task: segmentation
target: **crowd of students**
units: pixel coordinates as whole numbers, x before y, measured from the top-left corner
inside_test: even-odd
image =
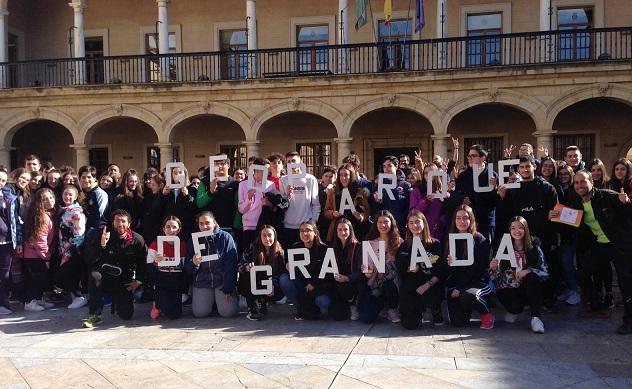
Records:
[[[195,317],[238,315],[240,295],[248,306],[248,320],[263,320],[273,302],[293,304],[296,320],[316,320],[326,315],[335,320],[360,320],[371,324],[383,317],[408,329],[419,328],[427,310],[434,325],[444,324],[444,299],[450,325],[469,325],[473,311],[480,313],[480,328],[492,329],[498,304],[506,311],[504,320],[512,324],[527,306],[533,333],[544,333],[543,312],[557,312],[560,302],[570,305],[582,304],[581,317],[609,317],[617,302],[613,296],[613,263],[625,313],[618,333],[632,334],[632,162],[622,158],[609,171],[599,159],[585,163],[577,146],[568,146],[562,161],[556,161],[542,148],[543,158],[535,159],[532,145],[522,144],[511,170],[499,172],[520,187],[509,189],[491,168],[484,145],[470,145],[465,166],[458,164],[459,144],[455,139],[453,159],[437,157],[425,163],[417,152],[412,165],[407,155],[384,157],[381,171],[397,178],[387,187],[361,173],[359,155],[351,153],[340,167],[325,166],[319,179],[296,168],[286,171],[288,165],[302,162],[298,152],[250,158],[249,164],[268,167],[268,175],[255,168],[248,179],[247,169],[231,172],[229,159],[219,159],[190,176],[183,164],[163,173],[151,167],[142,173],[110,164],[100,177],[92,166],[56,168],[33,155],[26,157],[24,167],[10,172],[0,167],[0,315],[13,314],[11,303],[23,302],[25,311],[42,311],[65,302],[70,310],[88,306],[89,316],[82,324],[90,328],[101,322],[105,303],[122,319],[132,318],[135,302],[151,302],[151,319],[178,319],[188,303]],[[551,221],[560,217],[563,207],[584,212],[577,226]],[[515,256],[510,262],[494,256],[507,233]],[[295,249],[308,254],[310,262],[301,269],[288,258]],[[366,256],[365,242],[386,260],[381,272],[373,256]],[[419,250],[419,241],[430,262],[411,263],[411,255]],[[456,240],[451,250],[448,237],[453,233],[471,234],[471,242]],[[323,272],[333,249],[336,272]],[[469,258],[468,266],[455,265],[458,259]],[[513,145],[504,151],[507,159],[513,157]],[[271,272],[252,271],[267,264]],[[262,285],[269,287],[263,295],[255,291]],[[447,181],[435,172],[446,172]]]

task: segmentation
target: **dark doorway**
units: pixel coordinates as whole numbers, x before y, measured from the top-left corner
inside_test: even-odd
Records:
[[[104,63],[103,58],[104,54],[103,39],[102,37],[90,37],[85,39],[85,53],[86,57],[87,79],[88,83],[94,84],[104,83]]]
[[[106,172],[107,172],[107,167],[109,163],[109,152],[108,148],[91,148],[89,151],[89,161],[90,165],[95,167],[97,170],[97,177]]]
[[[412,165],[414,166],[415,152],[419,148],[409,147],[394,147],[389,148],[374,148],[374,172],[375,176],[382,171],[382,162],[383,158],[387,156],[392,155],[398,158],[402,154],[408,155]]]

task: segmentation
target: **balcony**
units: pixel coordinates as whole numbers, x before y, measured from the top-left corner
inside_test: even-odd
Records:
[[[584,63],[600,63],[632,60],[632,27],[519,33],[439,39],[290,48],[249,50],[228,52],[210,52],[152,55],[117,56],[96,58],[74,58],[26,61],[0,64],[0,86],[7,88],[41,88],[66,86],[162,83],[179,83],[314,76],[325,77],[340,75],[355,75],[394,72],[432,72],[436,71]]]

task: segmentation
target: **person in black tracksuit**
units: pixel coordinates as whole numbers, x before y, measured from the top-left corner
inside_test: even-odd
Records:
[[[95,247],[87,248],[86,256],[96,259],[92,265],[89,280],[89,312],[91,316],[83,325],[90,327],[100,322],[100,317],[103,306],[103,294],[107,291],[112,297],[112,310],[118,314],[120,318],[127,320],[131,319],[134,310],[133,299],[133,293],[142,283],[145,279],[145,274],[147,254],[147,248],[143,239],[139,234],[131,230],[130,225],[131,216],[125,210],[117,210],[112,213],[112,231],[110,232],[104,227],[101,234],[101,238],[97,241]]]
[[[182,228],[179,236],[186,241],[191,237],[195,224],[195,214],[197,213],[198,209],[195,203],[195,198],[190,194],[186,184],[188,181],[188,173],[185,169],[185,187],[178,189],[171,189],[165,186],[162,191],[163,215],[163,219],[170,216],[176,216],[182,223]],[[178,168],[172,170],[175,175]]]
[[[348,219],[344,218],[339,218],[334,225],[335,236],[332,243],[336,257],[338,269],[338,274],[334,275],[335,285],[330,313],[335,320],[346,320],[350,315],[352,320],[357,320],[359,316],[358,310],[356,304],[360,285],[366,285],[366,278],[360,269],[362,261],[361,252],[361,244],[355,237],[355,233],[352,222]]]
[[[474,264],[469,266],[452,266],[453,258],[448,254],[447,261],[450,266],[446,283],[448,312],[451,324],[457,326],[466,325],[470,321],[472,310],[476,309],[481,315],[481,328],[486,329],[493,328],[494,319],[487,302],[488,297],[493,291],[484,280],[489,263],[490,244],[483,235],[476,231],[476,221],[473,211],[469,206],[461,205],[456,211],[453,218],[451,230],[452,233],[473,233],[474,245]],[[455,251],[460,260],[465,258],[467,252],[465,240],[456,240]]]
[[[285,273],[285,256],[284,251],[277,239],[277,233],[273,226],[267,225],[263,225],[257,239],[250,247],[246,249],[238,266],[239,275],[238,286],[239,293],[244,296],[247,302],[249,311],[247,317],[250,320],[261,320],[267,312],[267,303],[281,300],[285,296],[280,286],[279,279],[280,275]],[[273,285],[273,293],[270,295],[253,295],[251,287],[252,266],[258,266],[269,265],[272,269],[272,274],[270,278]],[[258,272],[256,282],[259,288],[261,286],[262,280],[266,277],[264,272]]]
[[[412,210],[407,219],[407,236],[405,241],[399,248],[396,259],[397,269],[402,278],[402,286],[400,290],[400,297],[399,306],[401,317],[401,323],[404,328],[412,330],[417,328],[421,324],[423,313],[429,307],[433,317],[433,324],[438,325],[443,325],[443,318],[441,310],[441,303],[444,297],[444,283],[447,273],[447,264],[442,254],[442,247],[440,242],[430,236],[428,223],[424,215],[418,210]],[[412,252],[414,237],[419,238],[433,267],[428,267],[423,263],[418,263],[411,268],[411,256],[418,254]]]
[[[610,261],[614,263],[617,276],[624,303],[623,323],[617,331],[621,334],[632,334],[632,265],[629,259],[632,255],[632,236],[629,232],[632,228],[632,203],[628,195],[623,192],[617,193],[610,190],[596,190],[592,184],[592,178],[589,172],[580,171],[575,174],[573,184],[577,197],[573,197],[568,205],[572,208],[585,211],[578,231],[577,248],[577,258],[580,284],[584,293],[591,305],[592,315],[604,309],[597,297],[591,277],[602,268],[609,265]],[[556,216],[554,211],[551,216]]]

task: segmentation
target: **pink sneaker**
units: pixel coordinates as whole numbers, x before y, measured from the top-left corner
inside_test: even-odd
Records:
[[[160,316],[160,310],[154,306],[151,310],[150,312],[150,316],[152,320],[157,320]]]
[[[488,312],[489,313],[481,314],[480,317],[480,323],[481,321],[480,328],[482,329],[489,330],[493,329],[494,323],[494,317],[492,313]]]

